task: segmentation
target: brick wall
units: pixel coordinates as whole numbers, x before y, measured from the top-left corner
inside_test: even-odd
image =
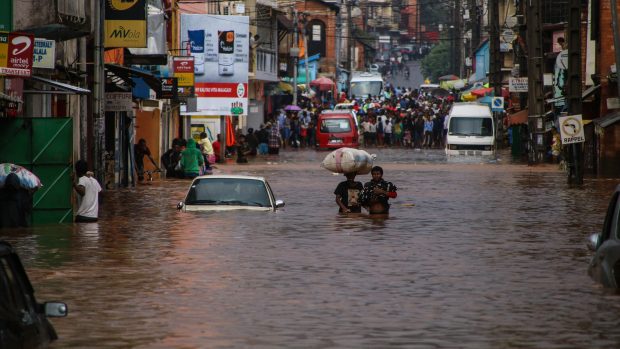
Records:
[[[308,14],[307,20],[308,22],[314,19],[320,20],[325,24],[326,38],[326,56],[320,58],[320,67],[322,75],[330,75],[334,78],[336,70],[335,67],[336,58],[335,60],[336,26],[336,14],[334,10],[325,4],[309,0],[308,1],[296,3],[296,8],[299,13],[304,12]]]

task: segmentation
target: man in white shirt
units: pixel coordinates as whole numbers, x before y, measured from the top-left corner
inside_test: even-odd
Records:
[[[78,195],[78,209],[76,213],[75,222],[77,223],[96,222],[98,219],[98,209],[99,193],[102,189],[97,180],[92,176],[92,172],[88,172],[87,163],[83,160],[78,160],[75,165],[75,169],[78,179],[78,183],[73,182],[73,187]]]

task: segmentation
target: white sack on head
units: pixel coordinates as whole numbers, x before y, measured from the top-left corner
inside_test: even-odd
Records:
[[[343,147],[333,151],[326,156],[321,165],[324,168],[332,172],[341,173],[354,173],[361,175],[370,173],[373,166],[373,162],[376,157],[376,154],[370,154],[363,150]]]

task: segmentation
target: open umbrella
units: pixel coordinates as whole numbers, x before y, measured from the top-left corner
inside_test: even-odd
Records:
[[[493,92],[493,88],[487,87],[485,87],[470,91],[472,95],[479,96],[477,97],[482,97]]]
[[[286,111],[301,111],[301,108],[299,106],[295,105],[288,105],[283,109]]]
[[[453,80],[458,80],[461,78],[453,74],[449,74],[451,75],[445,75],[438,78],[438,80],[442,81]]]
[[[311,81],[309,85],[317,87],[321,91],[328,91],[333,89],[335,85],[335,83],[330,79],[326,77],[320,77],[316,79]]]

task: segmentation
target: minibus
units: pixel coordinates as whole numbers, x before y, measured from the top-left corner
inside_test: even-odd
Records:
[[[461,155],[490,156],[495,155],[495,131],[493,115],[488,105],[472,102],[463,102],[459,103],[454,103],[448,115],[448,129],[446,143],[446,155]]]
[[[316,145],[317,149],[334,149],[344,147],[357,148],[359,144],[358,126],[354,114],[349,110],[325,110],[318,116],[316,128]]]

